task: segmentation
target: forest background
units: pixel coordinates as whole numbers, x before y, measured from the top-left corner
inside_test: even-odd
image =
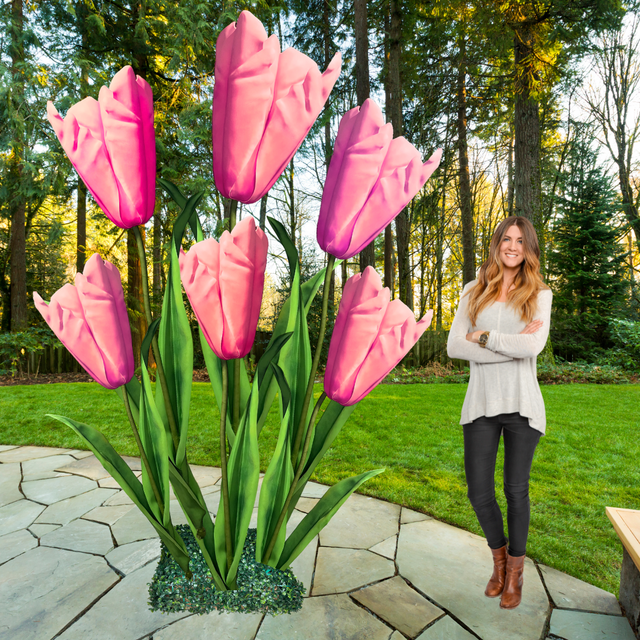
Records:
[[[444,149],[440,168],[406,209],[367,249],[335,270],[329,315],[332,323],[345,279],[371,264],[394,294],[421,316],[432,307],[435,311],[431,332],[447,331],[463,287],[487,256],[491,234],[500,220],[509,215],[524,215],[533,222],[541,242],[543,274],[554,293],[552,329],[545,362],[583,362],[637,373],[640,369],[640,300],[637,281],[640,256],[640,155],[640,14],[638,4],[616,0],[461,0],[346,2],[331,0],[232,2],[149,0],[7,0],[0,7],[0,361],[0,370],[20,361],[22,350],[56,342],[32,304],[32,290],[49,299],[97,251],[122,271],[136,352],[147,328],[142,310],[141,274],[134,235],[112,225],[101,212],[65,156],[46,118],[46,100],[52,100],[62,116],[73,103],[97,93],[127,63],[150,84],[154,92],[158,175],[176,183],[187,195],[203,189],[207,192],[199,211],[206,233],[218,237],[228,224],[229,206],[212,181],[211,112],[217,35],[244,9],[250,9],[283,44],[304,51],[324,70],[337,50],[343,55],[343,71],[317,123],[275,186],[256,205],[239,205],[239,218],[252,214],[264,229],[267,215],[280,219],[297,243],[304,276],[322,266],[314,234],[324,179],[341,115],[370,97],[380,104],[397,137],[404,134],[427,158],[437,148]],[[166,274],[171,227],[178,213],[169,198],[158,188],[155,213],[145,232],[154,306],[159,309]],[[270,331],[287,288],[284,256],[272,238],[260,329]]]

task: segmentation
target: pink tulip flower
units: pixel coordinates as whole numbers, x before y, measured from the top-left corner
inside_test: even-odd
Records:
[[[345,114],[340,123],[323,193],[317,228],[317,240],[322,249],[340,259],[349,259],[366,247],[412,199],[439,165],[442,151],[438,149],[424,165],[418,150],[402,136],[394,139],[391,123],[385,124],[381,110],[373,100],[367,99],[361,107],[356,107]]]
[[[243,357],[248,354],[254,341],[262,300],[268,245],[267,237],[261,229],[257,228],[253,217],[247,217],[237,224],[231,233],[224,231],[218,243],[215,239],[207,239],[192,246],[187,253],[181,250],[180,259],[180,271],[183,284],[199,323],[210,347],[219,358],[226,360]]]
[[[236,22],[226,27],[217,40],[212,120],[213,156],[213,170],[216,187],[223,196],[248,204],[259,200],[272,186],[290,161],[321,111],[340,72],[341,56],[337,53],[323,74],[309,57],[292,48],[281,53],[278,38],[274,35],[268,38],[262,23],[248,11],[243,11]]]
[[[82,273],[76,273],[74,285],[66,284],[54,294],[48,304],[34,291],[33,296],[35,305],[55,334],[90,375],[105,388],[114,389],[128,382],[134,376],[134,362],[129,321],[119,272],[113,264],[94,254],[89,258]]]
[[[156,157],[152,90],[145,80],[136,76],[130,66],[126,66],[115,75],[109,88],[102,86],[98,100],[89,97],[72,106],[63,120],[51,102],[47,104],[48,118],[67,156],[105,214],[116,226],[126,229],[146,223],[153,215],[155,200]]]
[[[391,301],[389,288],[383,287],[378,273],[370,265],[363,273],[354,275],[346,283],[332,335],[324,379],[324,390],[328,397],[344,406],[349,406],[358,402],[374,389],[410,350],[430,324],[433,311],[429,311],[422,320],[416,322],[412,311],[398,299]]]

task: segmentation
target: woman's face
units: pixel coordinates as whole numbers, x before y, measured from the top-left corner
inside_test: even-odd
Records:
[[[522,233],[519,227],[514,224],[507,231],[501,242],[499,250],[499,255],[504,267],[508,269],[514,269],[520,266],[524,260],[524,253]]]

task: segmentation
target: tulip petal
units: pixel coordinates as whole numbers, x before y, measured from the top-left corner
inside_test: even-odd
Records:
[[[273,185],[302,143],[321,111],[339,75],[341,67],[341,55],[337,53],[322,76],[317,66],[311,59],[293,48],[289,48],[281,54],[278,64],[278,72],[275,82],[273,105],[267,121],[256,164],[256,181],[255,190],[249,202],[254,202],[260,199]]]
[[[86,98],[70,108],[64,121],[50,101],[47,106],[48,118],[54,129],[63,148],[79,175],[85,183],[100,207],[113,222],[120,226],[121,220],[119,214],[118,187],[105,144],[98,102],[92,98]]]
[[[120,227],[127,228],[146,223],[153,214],[155,201],[155,178],[156,168],[155,137],[153,121],[153,98],[151,89],[144,79],[136,77],[131,67],[125,67],[115,75],[109,89],[102,86],[98,102],[92,98],[86,98],[70,108],[64,121],[50,102],[47,107],[48,117],[69,159],[107,217]]]
[[[378,335],[390,298],[389,288],[383,288],[379,276],[373,268],[368,267],[352,287],[353,292],[349,291],[349,296],[340,303],[339,311],[330,346],[325,379],[325,390],[328,396],[341,404],[347,404],[352,394],[363,359],[372,347]]]
[[[115,277],[108,267],[117,273],[115,267],[109,263],[105,263],[98,254],[94,254],[88,261],[82,274],[78,273],[75,279],[78,296],[83,308],[85,320],[103,359],[106,377],[114,388],[129,381],[134,374],[130,327],[126,313],[122,287],[119,274]]]
[[[109,89],[102,87],[99,96],[100,109],[105,135],[105,141],[118,186],[120,219],[127,229],[137,225],[140,219],[150,219],[149,208],[151,203],[151,215],[153,211],[153,199],[150,204],[148,200],[147,162],[145,152],[145,141],[141,134],[142,130],[140,117],[118,101]]]
[[[214,180],[218,189],[223,195],[242,201],[250,197],[255,188],[255,166],[257,154],[272,103],[280,47],[276,36],[268,38],[260,21],[247,11],[242,11],[236,25],[229,25],[222,33],[216,45],[216,64],[212,119]]]
[[[219,243],[212,238],[197,243],[186,253],[181,249],[179,260],[181,278],[182,282],[200,326],[210,346],[219,357],[222,350],[222,339],[224,323],[220,301],[219,272]]]
[[[66,284],[52,296],[50,303],[47,305],[37,293],[33,293],[35,305],[55,334],[81,365],[98,383],[107,388],[112,388],[105,371],[102,355],[96,344],[85,320],[81,304],[76,289],[73,285]]]
[[[218,357],[226,360],[243,357],[249,352],[254,341],[261,305],[268,248],[267,237],[261,229],[257,229],[253,217],[248,217],[239,222],[231,233],[224,231],[218,244],[213,238],[197,243],[186,253],[180,252],[180,269],[182,281],[201,328],[209,344]]]
[[[333,400],[345,406],[353,405],[369,393],[407,353],[430,324],[433,312],[428,312],[422,320],[416,323],[413,312],[399,300],[390,301],[390,290],[382,285],[380,278],[373,268],[367,267],[363,274],[358,274],[347,281],[330,345],[324,382],[325,393]]]

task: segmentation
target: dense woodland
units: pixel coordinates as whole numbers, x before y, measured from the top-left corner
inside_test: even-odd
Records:
[[[16,333],[43,324],[30,295],[36,289],[46,300],[97,252],[121,268],[136,342],[146,330],[141,303],[141,274],[133,235],[114,226],[102,214],[64,154],[46,118],[46,102],[51,99],[62,116],[77,100],[93,96],[127,63],[152,85],[154,96],[159,175],[177,183],[185,193],[207,190],[199,212],[207,233],[220,236],[230,209],[213,185],[211,165],[211,107],[217,34],[244,9],[250,9],[282,43],[307,53],[323,71],[337,50],[343,54],[343,71],[319,120],[277,183],[259,203],[240,208],[239,216],[253,215],[264,229],[267,215],[281,219],[297,242],[304,273],[311,274],[323,262],[314,237],[322,187],[341,115],[371,97],[380,104],[396,136],[405,135],[427,158],[437,148],[443,148],[442,165],[412,202],[363,253],[338,268],[332,286],[336,305],[346,277],[372,264],[397,296],[420,316],[433,307],[435,329],[448,328],[463,284],[471,280],[486,256],[492,231],[505,215],[523,215],[533,222],[541,239],[543,272],[554,293],[551,345],[557,358],[611,364],[633,369],[640,367],[640,312],[638,282],[640,239],[640,186],[638,138],[640,131],[640,13],[635,5],[613,0],[461,0],[346,2],[335,0],[220,2],[192,0],[5,0],[0,8],[0,269],[1,331]],[[155,302],[158,306],[166,269],[167,245],[177,210],[158,188],[155,213],[145,232]],[[269,329],[287,286],[279,245],[273,240],[261,328]]]

